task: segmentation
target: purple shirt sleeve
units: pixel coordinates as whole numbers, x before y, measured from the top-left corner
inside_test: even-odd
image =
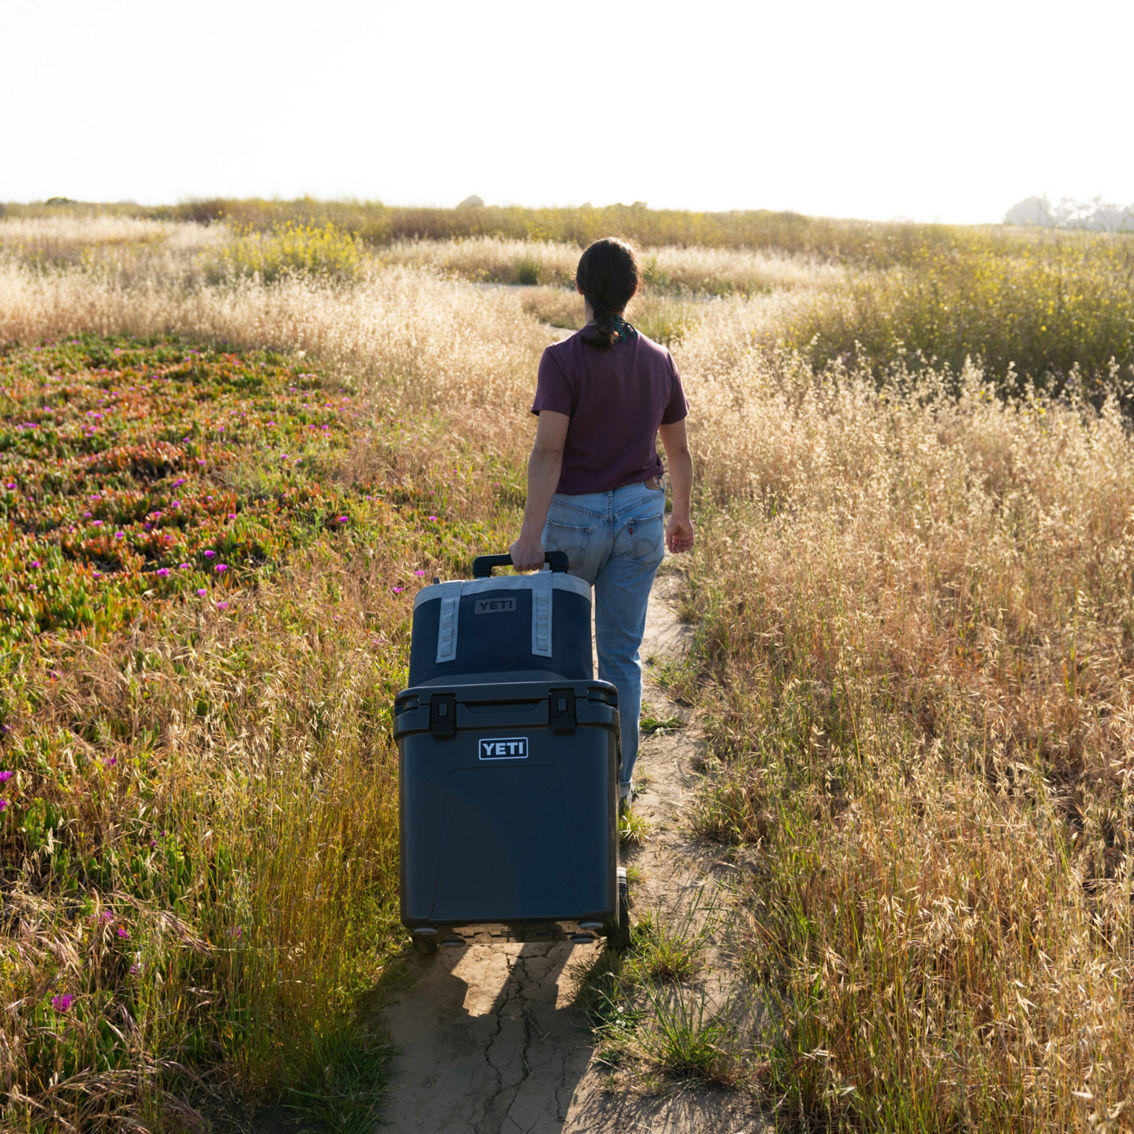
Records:
[[[537,414],[544,409],[572,416],[574,408],[574,400],[567,376],[560,367],[555,354],[550,350],[544,350],[538,369],[536,392],[531,412]]]

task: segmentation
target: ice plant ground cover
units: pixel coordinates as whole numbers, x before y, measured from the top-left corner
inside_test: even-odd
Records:
[[[8,642],[47,631],[89,629],[99,638],[174,596],[204,590],[211,601],[226,600],[247,579],[279,562],[297,542],[309,541],[314,533],[350,523],[350,509],[367,516],[383,507],[382,501],[323,484],[316,474],[322,460],[350,441],[355,405],[349,393],[325,389],[316,376],[284,366],[278,358],[195,350],[183,344],[78,339],[3,355],[0,406],[7,427],[0,443],[0,515],[6,522],[0,601],[0,632]]]
[[[272,352],[243,353],[166,338],[150,341],[77,336],[0,353],[2,543],[0,581],[0,858],[0,999],[4,1007],[5,1129],[53,1130],[59,1120],[127,1128],[176,1129],[198,1072],[225,1065],[242,1094],[303,1084],[305,1071],[351,1040],[354,998],[401,939],[396,920],[396,824],[388,714],[403,675],[411,596],[426,577],[455,574],[494,533],[460,504],[463,491],[496,493],[504,510],[514,506],[516,484],[487,458],[437,474],[406,458],[430,428],[377,413],[354,392]]]

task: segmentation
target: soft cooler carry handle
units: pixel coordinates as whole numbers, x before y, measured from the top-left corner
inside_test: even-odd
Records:
[[[510,554],[505,554],[477,556],[473,563],[473,578],[490,578],[493,568],[513,565]],[[545,560],[553,572],[568,572],[568,558],[565,552],[556,550],[545,552]]]

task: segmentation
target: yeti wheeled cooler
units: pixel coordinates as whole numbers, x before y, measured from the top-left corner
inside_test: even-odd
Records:
[[[398,743],[401,865],[401,916],[420,952],[433,952],[439,944],[492,940],[591,940],[603,933],[616,945],[628,940],[625,875],[618,865],[618,798],[619,725],[616,687],[593,678],[589,586],[566,572],[566,556],[548,555],[552,571],[492,578],[491,567],[511,562],[508,556],[481,556],[474,564],[474,579],[423,587],[415,602],[409,685],[395,700],[394,736]]]

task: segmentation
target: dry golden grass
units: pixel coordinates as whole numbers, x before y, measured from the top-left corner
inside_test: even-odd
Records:
[[[121,285],[135,285],[149,279],[161,279],[168,285],[176,281],[191,283],[199,278],[201,257],[230,239],[225,226],[207,226],[108,215],[85,217],[65,214],[47,217],[7,217],[0,220],[0,263],[26,266],[41,274],[82,268],[87,275],[98,274]]]
[[[762,251],[693,247],[641,247],[639,254],[648,292],[671,291],[716,295],[835,286],[846,277],[843,268],[812,258]],[[581,249],[575,244],[513,240],[483,237],[456,241],[426,240],[395,243],[381,250],[381,257],[386,263],[428,266],[461,278],[515,284],[573,286],[575,269]]]
[[[412,405],[509,405],[528,393],[537,354],[548,341],[547,331],[534,319],[519,313],[515,298],[507,292],[440,280],[414,268],[373,269],[359,285],[343,289],[316,279],[296,277],[266,288],[250,280],[223,287],[184,287],[155,275],[124,283],[95,272],[37,273],[10,261],[0,265],[0,340],[28,342],[80,331],[150,335],[172,330],[240,346],[269,345],[282,349],[310,352],[364,382],[380,382],[385,396],[395,396]]]
[[[745,293],[833,287],[845,278],[844,270],[836,265],[813,257],[783,254],[762,250],[662,246],[645,249],[642,255],[648,284],[651,288],[675,286],[684,291],[723,295],[735,292]]]
[[[132,217],[104,215],[88,217],[64,214],[52,217],[0,217],[0,247],[21,252],[42,250],[61,251],[98,246],[164,242],[169,241],[203,247],[213,242],[218,232],[200,225],[149,220]]]
[[[1134,946],[1130,932],[1134,672],[1134,449],[1119,411],[1031,396],[1005,402],[975,367],[957,375],[891,373],[883,380],[835,366],[820,375],[779,342],[803,305],[844,303],[838,272],[805,259],[655,248],[651,271],[673,292],[643,296],[634,317],[641,325],[678,327],[669,337],[693,407],[690,428],[699,472],[699,547],[692,557],[688,605],[700,620],[698,676],[687,688],[707,716],[713,772],[695,819],[702,831],[745,845],[739,895],[751,931],[747,961],[775,1007],[760,1050],[770,1094],[800,1126],[900,1130],[1129,1130],[1134,1104]],[[571,246],[473,240],[396,246],[352,285],[295,277],[273,285],[202,286],[195,258],[208,241],[185,229],[180,260],[111,273],[90,262],[46,272],[11,253],[0,262],[0,340],[32,340],[87,330],[151,334],[170,329],[238,344],[306,351],[421,428],[405,452],[361,448],[357,459],[390,467],[392,477],[443,479],[450,453],[467,443],[520,467],[532,427],[526,408],[547,329],[536,317],[572,326],[575,299],[564,288],[490,289],[448,278],[531,274],[543,284],[568,280],[578,253]],[[320,592],[318,569],[297,577],[284,609],[304,608],[302,641],[274,652],[271,596],[244,632],[275,717],[315,712],[315,694],[334,707],[325,719],[353,752],[350,706],[363,694],[315,627],[339,613],[348,650],[365,650],[346,578],[332,599]],[[293,876],[289,865],[325,837],[293,814],[263,858],[265,943],[315,987],[317,958],[271,909],[285,910],[313,885],[339,894],[333,861]],[[230,741],[185,714],[186,748],[194,757],[258,768],[255,743]],[[208,678],[177,675],[168,705],[182,714]],[[327,767],[328,739],[301,747],[287,770]],[[36,948],[53,948],[51,910],[26,917]],[[325,781],[335,801],[362,767],[350,761]],[[219,670],[234,637],[199,655]],[[250,701],[237,717],[253,722],[260,710]]]
[[[831,373],[820,381],[796,359],[737,349],[722,371],[697,365],[710,352],[699,332],[678,354],[696,406],[700,467],[715,502],[694,574],[707,661],[718,691],[705,700],[721,770],[697,817],[703,831],[755,845],[758,865],[745,884],[752,919],[753,965],[765,977],[783,1029],[768,1038],[778,1087],[803,1118],[889,1129],[1080,1129],[1134,1105],[1134,1030],[1128,993],[1134,978],[1129,920],[1131,809],[1129,778],[1134,738],[1134,457],[1127,425],[1112,405],[1102,415],[1036,398],[1006,405],[969,369],[957,397],[922,374],[914,397],[900,375],[880,388],[868,376]]]
[[[470,238],[458,241],[436,240],[400,241],[381,249],[380,256],[385,263],[430,267],[448,275],[479,282],[489,281],[513,284],[548,284],[571,285],[580,251],[575,245],[489,238]]]

